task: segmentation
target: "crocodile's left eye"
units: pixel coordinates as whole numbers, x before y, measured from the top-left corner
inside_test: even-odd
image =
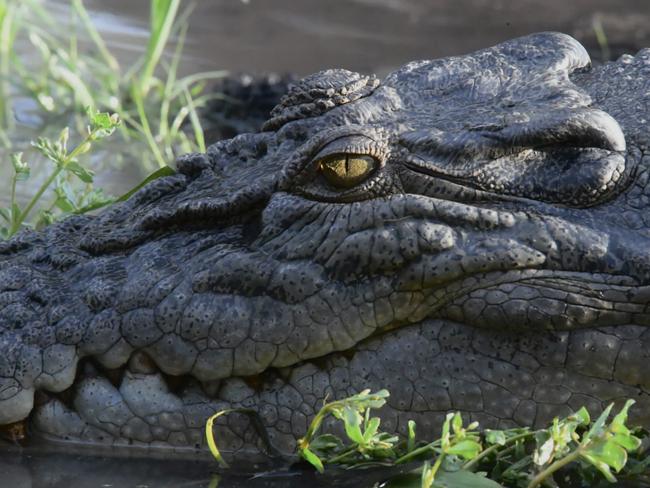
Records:
[[[375,170],[379,166],[379,162],[374,158],[367,155],[355,154],[337,153],[325,157],[318,162],[318,168],[325,179],[332,187],[340,189],[348,189],[357,185],[368,178]]]

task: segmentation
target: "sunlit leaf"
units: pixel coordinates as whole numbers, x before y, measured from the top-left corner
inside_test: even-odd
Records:
[[[590,459],[596,459],[603,462],[618,472],[625,464],[627,460],[627,453],[625,449],[619,445],[609,440],[605,440],[601,441],[595,442],[582,454]]]
[[[588,432],[583,436],[583,441],[589,440],[592,437],[601,435],[604,431],[607,420],[614,405],[613,403],[606,408],[592,425]]]
[[[142,188],[150,182],[159,178],[169,176],[176,174],[175,170],[168,166],[164,166],[151,174],[140,183],[126,193],[117,198],[117,202],[125,201]]]
[[[416,424],[413,420],[409,420],[407,424],[408,431],[407,446],[407,451],[409,452],[413,451],[415,447],[416,433]]]
[[[596,457],[585,453],[582,457],[584,459],[600,471],[607,480],[613,483],[616,482],[616,478],[614,476],[611,472],[609,465]]]
[[[491,430],[487,429],[489,430],[485,430],[485,439],[488,444],[494,444],[502,446],[506,443],[506,437],[505,433],[501,430]]]
[[[456,455],[468,460],[472,459],[478,455],[481,450],[481,446],[479,443],[469,439],[466,439],[454,444],[446,450],[446,454]]]
[[[361,418],[358,411],[349,406],[346,406],[343,411],[343,417],[345,430],[348,437],[353,441],[359,444],[364,444],[364,439],[360,428]]]
[[[550,436],[539,448],[535,450],[533,458],[534,463],[540,466],[547,464],[553,456],[555,445],[554,439]]]
[[[320,473],[324,473],[324,467],[321,459],[308,448],[303,448],[305,449],[300,450],[300,454],[304,459],[315,467]]]
[[[614,417],[610,423],[611,431],[615,433],[626,434],[626,435],[630,433],[630,431],[625,425],[628,415],[629,408],[636,402],[631,399],[626,401],[625,405],[622,408]]]
[[[368,443],[376,434],[380,425],[380,419],[376,417],[370,419],[367,427],[363,435],[363,439],[364,443]]]

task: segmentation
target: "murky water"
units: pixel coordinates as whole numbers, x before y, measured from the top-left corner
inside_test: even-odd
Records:
[[[370,488],[376,486],[391,477],[406,472],[415,466],[411,465],[395,468],[349,471],[331,469],[324,475],[320,475],[308,466],[295,467],[254,465],[234,467],[227,471],[218,472],[215,461],[177,459],[173,456],[167,456],[163,459],[118,456],[92,455],[64,452],[51,447],[32,447],[24,449],[4,444],[0,440],[0,487],[5,488],[324,488],[334,486],[338,488]]]
[[[303,75],[326,68],[341,67],[359,71],[384,74],[408,61],[466,53],[511,38],[538,31],[559,30],[575,36],[599,59],[601,52],[594,30],[594,23],[600,22],[607,37],[611,54],[616,55],[650,45],[650,6],[647,0],[434,0],[247,0],[199,0],[190,21],[191,27],[187,52],[194,66],[199,69],[225,68],[230,70],[259,73],[288,71]],[[147,2],[135,2],[131,0],[93,0],[90,4],[100,11],[112,13],[120,18],[144,24],[147,18]]]
[[[182,72],[218,69],[249,73],[290,72],[302,75],[332,66],[384,75],[409,60],[460,54],[491,45],[506,39],[542,30],[559,30],[573,35],[586,45],[595,60],[614,57],[650,45],[650,5],[647,0],[463,0],[248,0],[200,0],[192,16]],[[272,474],[215,476],[215,463],[202,461],[160,460],[67,454],[58,450],[35,448],[23,450],[0,444],[0,486],[9,488],[190,487],[264,487],[268,488],[333,486],[362,488],[370,487],[387,476],[385,472],[369,472],[319,477],[310,472],[284,471]],[[87,0],[93,19],[113,50],[125,61],[141,54],[146,44],[148,2],[128,0]],[[99,184],[116,195],[136,184],[141,175],[126,166],[120,172],[110,167],[100,171]],[[67,16],[67,1],[49,0],[52,14],[63,19]],[[30,106],[19,106],[16,116],[21,124],[31,126]],[[601,25],[608,42],[598,42],[595,31]],[[0,187],[0,202],[5,189]]]

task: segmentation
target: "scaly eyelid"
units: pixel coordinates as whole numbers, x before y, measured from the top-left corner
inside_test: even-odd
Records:
[[[312,162],[317,166],[323,160],[340,155],[351,155],[370,156],[378,162],[377,169],[382,168],[388,156],[388,151],[384,144],[378,142],[366,136],[360,135],[347,135],[329,142],[323,146],[312,158]]]

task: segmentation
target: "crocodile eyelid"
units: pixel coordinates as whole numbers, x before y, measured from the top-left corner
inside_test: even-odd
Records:
[[[384,164],[388,156],[389,151],[385,144],[384,144],[364,135],[348,135],[333,140],[322,146],[312,159],[316,163],[327,158],[338,154],[357,155],[367,156],[371,157],[377,161],[380,167]]]

